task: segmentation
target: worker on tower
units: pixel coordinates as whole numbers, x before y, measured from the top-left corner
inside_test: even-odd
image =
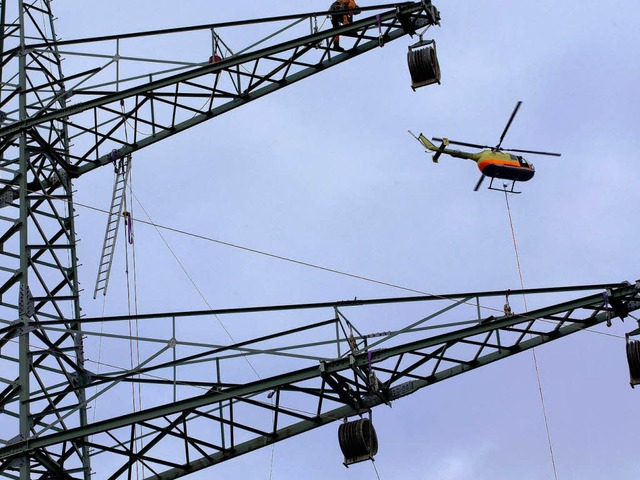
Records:
[[[331,20],[333,28],[352,23],[354,15],[361,13],[358,6],[354,0],[337,0],[330,6],[330,11],[340,12],[342,13],[336,13],[331,15]],[[341,47],[339,43],[339,37],[337,34],[334,38],[334,48],[339,51],[344,51],[344,48]],[[355,10],[347,13],[341,12],[345,10]]]

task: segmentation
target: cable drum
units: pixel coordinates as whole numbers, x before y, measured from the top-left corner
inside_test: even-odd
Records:
[[[427,46],[421,49],[409,49],[407,58],[409,70],[411,77],[411,86],[414,91],[417,88],[435,83],[440,83],[441,74],[436,52],[435,43],[431,46]]]
[[[339,426],[338,433],[340,447],[345,458],[345,465],[347,465],[371,459],[378,452],[378,442],[376,433],[371,421],[367,418],[363,418],[358,420],[344,423]]]
[[[636,385],[640,384],[640,341],[629,340],[626,345],[627,358],[629,366],[630,378],[630,383],[633,388]]]

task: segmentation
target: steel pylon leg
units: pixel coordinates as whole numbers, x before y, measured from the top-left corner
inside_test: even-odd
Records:
[[[42,320],[79,318],[80,313],[72,187],[68,173],[69,145],[66,127],[59,122],[52,121],[32,129],[25,129],[16,136],[3,138],[0,142],[0,234],[0,322],[6,330],[0,339],[0,369],[1,373],[0,404],[3,414],[0,425],[1,439],[8,445],[33,438],[45,433],[87,425],[85,391],[89,378],[85,369],[81,325],[72,322],[58,332],[45,331],[40,325]],[[3,105],[1,119],[24,121],[36,112],[65,107],[64,85],[59,52],[51,40],[56,39],[50,2],[19,0],[0,2],[1,33],[0,42],[3,48],[18,48],[18,53],[4,63],[0,73],[0,82]],[[35,477],[60,478],[90,478],[89,452],[83,441],[75,441],[29,453],[0,464],[0,476],[27,480]],[[22,47],[35,38],[49,43],[49,47],[35,52]],[[33,93],[33,86],[45,86],[46,95]]]

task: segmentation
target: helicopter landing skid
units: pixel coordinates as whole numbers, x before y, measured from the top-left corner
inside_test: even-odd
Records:
[[[512,180],[511,182],[510,189],[508,183],[503,183],[502,188],[493,187],[493,182],[495,179],[495,177],[492,177],[488,188],[489,190],[500,191],[500,192],[518,194],[522,193],[522,192],[514,190],[516,180]]]

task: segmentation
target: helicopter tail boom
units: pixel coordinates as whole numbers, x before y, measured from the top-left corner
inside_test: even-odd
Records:
[[[438,147],[422,134],[417,136],[410,131],[408,132],[426,148],[431,151],[437,152],[432,157],[434,163],[437,163],[440,155],[444,153],[453,157],[472,160],[477,162],[480,158],[479,155],[446,148],[450,143],[447,138],[437,139],[433,139],[441,142],[440,146]]]

